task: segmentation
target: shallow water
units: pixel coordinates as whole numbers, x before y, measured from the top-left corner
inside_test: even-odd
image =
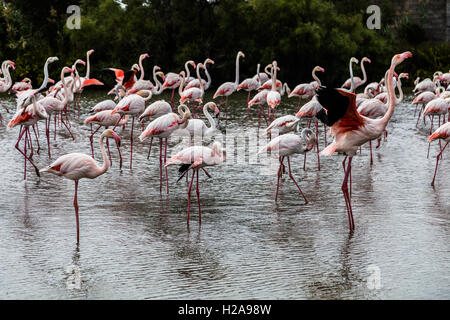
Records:
[[[23,182],[23,157],[14,147],[19,128],[7,131],[5,125],[12,116],[0,108],[5,119],[0,127],[1,178],[0,225],[0,299],[51,299],[375,299],[446,299],[450,297],[450,182],[450,154],[446,152],[440,165],[435,188],[430,186],[434,171],[438,143],[431,144],[430,159],[426,158],[429,123],[415,127],[414,110],[410,96],[399,105],[388,127],[389,137],[374,153],[374,164],[370,167],[368,145],[353,160],[353,191],[352,200],[356,229],[349,234],[345,205],[341,190],[343,157],[321,158],[321,171],[317,170],[316,153],[309,153],[305,172],[301,154],[292,158],[293,172],[309,201],[307,206],[288,177],[281,182],[279,203],[274,202],[276,177],[265,172],[266,163],[250,164],[246,161],[235,161],[210,169],[213,180],[201,174],[202,225],[198,225],[196,199],[194,194],[189,231],[186,224],[186,185],[183,179],[176,184],[177,173],[174,167],[169,168],[170,194],[159,192],[158,144],[154,144],[150,160],[146,159],[149,142],[139,143],[137,127],[135,133],[133,171],[129,169],[129,126],[121,133],[124,168],[119,171],[116,148],[111,148],[114,163],[107,173],[93,180],[80,180],[78,196],[80,209],[80,246],[76,245],[73,199],[74,185],[72,181],[48,174],[37,179],[33,169],[28,171],[27,180]],[[38,167],[43,168],[58,156],[71,152],[91,153],[88,141],[89,127],[81,124],[88,109],[105,97],[103,92],[84,92],[81,102],[82,114],[80,121],[72,114],[72,128],[77,140],[72,141],[66,132],[59,128],[56,142],[52,142],[52,159],[47,158],[44,125],[40,124],[41,154],[34,157]],[[245,107],[246,93],[230,98],[228,129],[241,129],[241,135],[256,132],[258,125],[254,110],[252,120],[248,120]],[[278,115],[292,113],[297,109],[297,100],[284,97]],[[15,109],[14,100],[2,95],[2,102]],[[96,136],[95,142],[96,160],[101,160]],[[169,156],[173,151],[176,140],[169,142]],[[322,132],[319,149],[324,147]],[[227,145],[227,155],[233,149]]]

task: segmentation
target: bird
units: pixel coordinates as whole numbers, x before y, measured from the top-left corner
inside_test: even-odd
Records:
[[[273,61],[272,64],[273,65],[272,72],[272,86],[271,90],[267,93],[266,101],[269,107],[269,112],[268,117],[270,121],[270,117],[271,119],[270,109],[274,109],[278,106],[281,101],[281,97],[280,92],[276,91],[277,71],[277,61]]]
[[[251,91],[256,91],[261,85],[261,83],[258,77],[253,77],[251,78],[244,79],[238,86],[236,91],[240,91],[242,89],[248,92],[247,103],[248,104],[250,100],[250,97]],[[260,74],[259,70],[260,66],[258,63],[257,68],[257,75],[259,75]]]
[[[415,88],[413,89],[413,93],[417,95],[418,94],[427,91],[435,92],[436,88],[436,84],[429,78],[427,78],[419,82],[415,83]],[[417,78],[416,80],[420,79],[421,78]]]
[[[211,83],[211,77],[207,69],[207,64],[213,64],[215,63],[212,59],[208,58],[206,58],[203,64],[206,76],[207,76],[207,80],[206,82],[203,78],[201,81],[203,84],[204,89],[205,91],[210,87]],[[195,87],[200,88],[200,82],[198,79],[194,79],[188,83],[185,88],[185,90]]]
[[[220,96],[220,97],[225,96],[226,98],[226,102],[225,111],[226,121],[228,118],[228,112],[227,114],[228,106],[228,98],[232,93],[236,91],[239,83],[239,59],[240,57],[245,58],[245,56],[243,52],[239,51],[237,54],[236,58],[235,73],[235,82],[226,82],[220,85],[213,96],[213,99],[215,99]]]
[[[14,71],[15,67],[15,63],[13,61],[7,60],[2,63],[2,66],[1,70],[4,76],[4,77],[0,82],[0,93],[5,92],[9,90],[12,84],[12,79],[9,70],[9,68],[13,68]],[[5,110],[9,113],[9,109],[2,103],[0,101],[0,105],[2,105]],[[2,122],[2,116],[0,113],[0,122]]]
[[[175,165],[180,165],[179,171],[180,175],[178,181],[190,170],[194,170],[189,184],[188,193],[187,223],[189,227],[190,213],[190,205],[191,191],[194,179],[196,176],[196,191],[198,203],[199,215],[199,224],[201,224],[201,211],[199,185],[199,169],[209,166],[214,166],[222,164],[226,159],[226,152],[220,142],[214,142],[211,148],[203,146],[191,146],[179,152],[170,158],[165,165],[166,168]]]
[[[180,73],[176,73],[170,72],[165,75],[165,79],[163,85],[163,90],[168,89],[172,89],[171,102],[171,106],[175,105],[173,100],[174,98],[175,89],[179,87],[181,83],[182,78],[180,77]],[[188,67],[190,65],[192,65],[195,69],[196,67],[196,63],[192,60],[188,60],[190,61],[186,61],[185,66],[186,74],[188,79],[190,76],[190,71]]]
[[[356,95],[350,90],[321,87],[317,90],[317,97],[319,102],[324,108],[315,116],[321,121],[330,127],[333,138],[333,142],[326,147],[320,154],[330,156],[336,152],[345,153],[346,155],[343,162],[345,172],[344,176],[344,180],[341,188],[345,198],[350,231],[354,230],[354,222],[350,197],[348,191],[348,179],[351,172],[351,165],[352,159],[359,147],[368,141],[376,139],[384,132],[389,121],[393,114],[395,107],[394,90],[392,77],[396,66],[412,56],[411,52],[407,51],[400,54],[393,55],[387,78],[387,86],[389,98],[388,110],[382,118],[378,119],[372,119],[362,116],[357,112],[356,105]],[[345,163],[348,156],[348,164],[345,170]]]
[[[32,141],[29,129],[29,127],[34,125],[40,120],[48,119],[48,115],[42,105],[38,104],[36,100],[36,96],[39,92],[34,89],[24,102],[28,105],[27,107],[22,109],[18,110],[11,120],[9,122],[7,126],[8,131],[9,130],[17,125],[21,126],[18,139],[14,147],[24,156],[24,180],[26,180],[27,159],[35,169],[38,178],[40,175],[38,167],[33,163],[32,159],[32,154],[29,156],[27,156],[27,146],[30,142],[31,152],[33,152],[31,141]],[[25,134],[24,150],[20,149],[19,144],[22,138]],[[28,100],[31,100],[31,106]]]
[[[299,190],[304,199],[306,204],[308,201],[292,174],[290,160],[290,156],[297,154],[303,154],[309,151],[314,147],[316,138],[310,129],[305,128],[301,131],[300,135],[292,133],[283,134],[273,139],[258,152],[261,153],[266,152],[275,153],[278,155],[280,164],[277,175],[277,186],[275,198],[275,202],[278,200],[279,182],[285,170],[284,158],[287,158],[288,164],[289,176]],[[299,123],[297,125],[297,132],[298,128]]]
[[[75,184],[74,204],[76,219],[77,239],[77,243],[79,243],[79,211],[77,195],[79,180],[83,178],[93,179],[105,173],[109,169],[109,164],[103,142],[105,137],[108,138],[113,138],[117,144],[120,144],[120,137],[111,129],[106,129],[100,137],[99,144],[103,159],[103,165],[101,166],[91,157],[88,155],[80,153],[70,153],[60,157],[47,167],[40,170],[41,173],[47,172],[73,180]]]
[[[363,75],[363,79],[362,79],[359,77],[353,77],[354,84],[354,88],[355,90],[360,86],[366,83],[367,79],[366,71],[364,66],[364,62],[372,63],[371,62],[370,58],[364,57],[361,60],[360,65]],[[342,86],[342,88],[345,88],[350,89],[351,87],[351,80],[349,77]]]
[[[421,115],[426,104],[431,101],[435,99],[437,96],[434,92],[428,91],[424,91],[419,94],[413,99],[412,104],[416,104],[415,113],[414,117],[415,115],[416,117],[417,108],[419,104],[421,104],[421,108],[419,110],[419,115],[416,123],[416,127],[418,123]]]
[[[271,133],[275,131],[278,135],[282,135],[291,131],[295,130],[296,126],[296,124],[301,120],[297,117],[292,115],[286,115],[277,118],[273,120],[269,126],[264,130],[267,134]]]
[[[12,86],[12,90],[18,92],[30,89],[32,88],[32,82],[30,78],[25,77],[24,79],[19,82],[17,82]]]
[[[300,105],[302,99],[308,99],[315,95],[315,91],[321,84],[321,80],[317,77],[316,72],[320,71],[321,72],[325,72],[324,68],[323,68],[319,66],[315,66],[312,71],[312,76],[314,80],[313,82],[307,83],[302,83],[296,86],[291,92],[288,96],[288,98],[291,98],[296,96],[299,97],[298,106]]]
[[[131,94],[122,99],[111,112],[111,114],[118,112],[121,116],[120,120],[124,115],[130,115],[132,118],[132,122],[130,134],[130,169],[132,169],[133,149],[133,139],[134,125],[135,117],[139,115],[144,111],[146,102],[150,100],[152,96],[152,92],[148,90],[142,90],[137,93]],[[140,95],[144,95],[147,94],[146,99]],[[117,126],[119,122],[113,127],[113,130]]]
[[[447,122],[443,124],[434,132],[429,137],[428,139],[430,143],[431,142],[437,139],[445,140],[443,141],[447,143],[441,148],[436,158],[436,163],[434,175],[431,185],[432,186],[434,187],[438,166],[439,160],[444,150],[447,146],[450,141],[450,122]]]
[[[186,82],[186,80],[184,76],[184,71],[182,75],[183,78],[182,83],[179,88],[180,88],[180,97],[179,101],[182,105],[183,104],[187,102],[197,102],[202,103],[202,99],[204,94],[204,86],[202,80],[200,76],[200,69],[205,67],[202,63],[198,63],[200,64],[197,64],[196,71],[197,79],[200,83],[200,87],[192,87],[188,89],[183,90],[183,87]]]
[[[216,123],[214,119],[213,119],[208,111],[208,109],[215,113],[216,117],[219,115],[220,111],[217,106],[215,102],[207,102],[203,107],[203,112],[205,116],[208,120],[210,124],[209,128],[202,119],[191,119],[185,129],[194,140],[194,141],[198,138],[203,139],[203,137],[210,135],[216,130]]]
[[[188,124],[191,117],[191,113],[189,109],[186,105],[180,104],[178,107],[178,114],[172,112],[159,117],[150,122],[143,132],[140,134],[139,138],[141,142],[145,141],[149,137],[151,137],[150,145],[151,145],[154,137],[160,138],[160,158],[159,156],[160,164],[160,193],[162,190],[162,166],[163,162],[162,157],[162,149],[163,139],[165,139],[164,163],[166,163],[167,155],[167,138],[177,129],[184,129]],[[166,176],[167,188],[167,194],[169,191],[167,172],[167,168],[165,171]]]

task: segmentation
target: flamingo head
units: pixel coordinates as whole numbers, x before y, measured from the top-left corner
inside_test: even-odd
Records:
[[[14,62],[9,60],[8,63],[9,61],[9,66],[13,68],[14,71],[15,69],[15,63]]]
[[[241,51],[239,51],[238,54],[239,57],[245,58],[245,54]]]
[[[75,70],[66,66],[66,67],[63,68],[63,73],[73,73]]]
[[[102,134],[103,137],[112,138],[115,140],[116,144],[120,147],[120,143],[121,139],[120,136],[111,129],[106,129]]]
[[[163,81],[165,81],[165,77],[164,73],[160,71],[161,72],[158,72],[155,74],[161,77]]]
[[[356,57],[351,57],[350,62],[352,63],[356,63],[357,64],[359,62],[358,59],[354,58]]]
[[[372,63],[371,62],[371,60],[369,58],[365,57],[363,57],[361,61],[364,62]]]
[[[52,63],[59,60],[59,58],[55,56],[56,57],[50,57],[47,59],[48,63]]]
[[[217,106],[216,103],[212,102],[208,102],[205,106],[207,106],[207,108],[208,108],[212,111],[214,111],[216,117],[218,117],[220,113],[220,111]]]
[[[306,128],[301,131],[302,145],[302,147],[304,152],[310,151],[313,149],[316,144],[316,139],[315,135],[312,130]],[[298,124],[300,123],[299,121]]]
[[[87,55],[90,56],[93,52],[94,54],[94,49],[90,49],[92,50],[87,51]]]
[[[409,79],[409,74],[407,73],[401,73],[399,76],[399,78],[404,78]]]
[[[403,62],[405,59],[410,58],[412,57],[412,53],[409,51],[405,51],[407,52],[402,52],[404,53],[394,55],[392,59],[391,64],[396,65],[397,65]]]
[[[317,66],[313,69],[316,71],[325,72],[324,68],[320,67],[321,66]]]
[[[214,64],[215,63],[212,59],[208,58],[207,58],[204,63],[206,66],[207,63]]]

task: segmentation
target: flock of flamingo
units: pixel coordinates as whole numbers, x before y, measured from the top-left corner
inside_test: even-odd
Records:
[[[277,80],[278,64],[275,60],[261,71],[258,63],[256,75],[239,83],[239,60],[246,57],[239,51],[236,57],[236,81],[223,83],[215,92],[213,99],[225,97],[225,106],[221,100],[219,106],[214,102],[203,103],[204,95],[211,85],[211,77],[207,69],[207,64],[215,64],[209,57],[202,64],[187,60],[184,71],[164,74],[158,66],[153,67],[153,81],[146,80],[142,61],[150,56],[142,53],[137,64],[126,71],[115,68],[106,68],[102,71],[114,73],[116,84],[108,94],[115,95],[114,99],[104,100],[92,107],[84,123],[90,126],[91,133],[89,137],[92,154],[70,153],[62,156],[40,171],[33,161],[34,152],[40,153],[38,122],[44,121],[48,158],[52,157],[50,146],[51,117],[53,113],[53,137],[55,141],[58,128],[67,130],[71,138],[75,139],[71,131],[70,112],[80,113],[80,96],[86,86],[104,84],[90,76],[90,56],[95,50],[88,50],[86,62],[78,58],[71,67],[62,67],[60,74],[60,79],[57,83],[49,78],[49,65],[57,61],[58,57],[49,57],[44,66],[44,81],[36,90],[28,78],[13,84],[9,69],[15,70],[14,62],[7,60],[3,62],[1,70],[4,77],[0,79],[0,92],[8,92],[16,96],[17,108],[7,126],[8,130],[20,125],[19,135],[15,147],[24,156],[24,179],[26,179],[28,162],[34,169],[37,175],[47,172],[75,181],[74,205],[76,218],[77,238],[79,243],[78,181],[83,178],[93,179],[105,173],[112,163],[109,138],[114,139],[122,168],[121,139],[115,131],[118,126],[125,128],[131,117],[130,146],[130,169],[133,162],[133,134],[136,120],[142,127],[139,137],[141,143],[150,137],[149,159],[153,138],[159,138],[160,188],[162,193],[164,176],[168,194],[169,184],[167,168],[174,165],[179,166],[179,180],[186,176],[188,198],[187,211],[187,225],[190,219],[191,193],[195,180],[200,224],[201,214],[199,183],[199,173],[203,172],[210,177],[206,167],[221,165],[226,159],[226,153],[220,142],[215,141],[211,148],[201,145],[192,145],[167,159],[168,139],[172,133],[182,130],[192,138],[196,137],[202,139],[213,134],[217,125],[210,112],[219,117],[220,109],[225,108],[225,119],[228,120],[228,97],[236,91],[243,90],[248,91],[247,112],[254,106],[258,106],[258,123],[265,121],[267,125],[266,132],[271,140],[258,153],[273,153],[279,157],[275,201],[278,200],[279,182],[286,170],[286,159],[289,178],[294,182],[305,202],[309,202],[292,174],[290,157],[296,154],[303,154],[306,163],[306,152],[316,149],[318,167],[320,171],[320,155],[330,156],[338,152],[345,155],[343,162],[344,178],[341,188],[344,196],[350,230],[355,229],[351,201],[351,179],[352,159],[363,144],[369,143],[372,165],[372,141],[377,141],[377,148],[383,136],[387,136],[386,128],[397,104],[403,100],[401,78],[409,78],[407,73],[396,74],[395,67],[413,55],[409,52],[394,55],[389,68],[381,80],[367,84],[363,92],[356,94],[356,89],[366,83],[367,79],[364,63],[372,63],[366,56],[361,61],[362,79],[353,75],[352,65],[359,62],[353,56],[349,63],[350,76],[339,89],[323,86],[316,73],[326,71],[318,65],[312,71],[313,82],[299,84],[291,91],[287,84]],[[418,77],[415,83],[413,104],[420,108],[416,125],[422,115],[424,123],[427,116],[431,121],[429,141],[439,139],[440,152],[437,156],[434,176],[431,183],[434,187],[439,161],[450,140],[450,123],[446,117],[450,107],[450,73],[435,72],[432,80],[428,78],[422,81]],[[276,113],[284,93],[290,98],[297,97],[299,110],[295,115],[285,115],[277,118]],[[99,145],[103,161],[101,166],[94,158],[93,137],[102,127],[106,128],[100,136]],[[166,89],[172,90],[170,103],[163,100],[149,101]],[[319,122],[323,123],[326,148],[319,152]],[[86,76],[79,76],[77,65],[86,65]],[[433,116],[439,116],[439,128],[433,132]],[[201,110],[210,123],[209,128],[200,117]],[[306,119],[308,128],[300,129],[301,119]],[[177,88],[180,97],[179,104],[174,101]],[[194,69],[196,77],[191,76],[190,67]],[[315,122],[315,132],[308,127]],[[331,136],[332,142],[327,145],[327,136]],[[257,91],[256,95],[251,99],[251,91]],[[202,69],[207,79],[200,75]],[[395,93],[395,87],[399,92],[398,98]],[[32,138],[34,133],[35,146]]]

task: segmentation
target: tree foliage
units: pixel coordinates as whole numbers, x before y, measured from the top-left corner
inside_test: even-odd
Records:
[[[374,62],[367,67],[370,80],[377,80],[382,77],[393,54],[406,49],[415,50],[407,40],[398,39],[390,26],[394,24],[393,11],[389,1],[380,1],[383,12],[383,26],[381,30],[369,30],[366,26],[367,15],[365,11],[371,1],[361,0],[327,1],[323,0],[125,0],[119,1],[103,0],[58,1],[42,0],[37,3],[23,0],[1,1],[0,28],[0,52],[3,59],[15,60],[17,67],[13,77],[19,78],[29,76],[38,81],[42,78],[42,65],[48,56],[58,56],[60,60],[57,69],[63,65],[71,65],[76,58],[85,58],[86,50],[95,49],[95,53],[91,57],[94,75],[101,78],[100,69],[107,67],[129,68],[137,61],[140,54],[146,52],[150,53],[150,59],[146,59],[144,67],[150,75],[151,66],[159,64],[165,72],[182,70],[185,60],[203,61],[208,56],[217,62],[211,69],[213,77],[213,86],[234,79],[234,66],[236,53],[241,49],[246,55],[241,64],[241,77],[252,76],[256,71],[256,64],[260,62],[262,67],[274,60],[278,61],[281,69],[280,78],[292,85],[311,80],[311,70],[318,64],[326,69],[324,76],[326,83],[341,84],[348,76],[348,62],[351,55],[360,59],[365,55]],[[441,58],[421,56],[421,61],[427,60],[424,67],[414,65],[413,69],[422,72],[432,72],[437,68],[448,69],[448,55]],[[65,26],[68,15],[65,10],[72,3],[81,7],[81,29],[70,30]],[[448,43],[437,45],[438,49],[426,51],[422,45],[420,53],[448,54]]]

